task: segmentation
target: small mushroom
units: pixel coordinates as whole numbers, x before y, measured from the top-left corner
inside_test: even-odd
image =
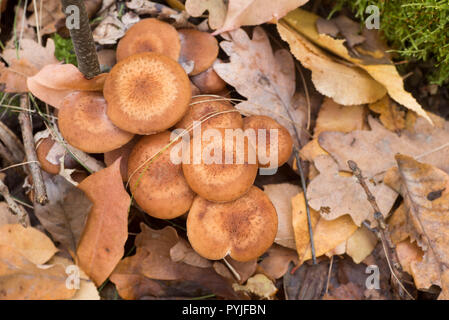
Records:
[[[183,160],[182,167],[187,182],[194,192],[206,199],[211,201],[222,202],[235,200],[245,194],[254,182],[256,177],[258,168],[254,149],[249,140],[243,133],[242,129],[219,129],[211,128],[202,132],[200,147],[194,135],[190,142],[190,157],[189,161]],[[212,136],[204,137],[212,133],[216,133]]]
[[[116,149],[129,142],[134,136],[134,134],[121,130],[110,121],[106,115],[107,104],[101,93],[97,92],[89,92],[75,92],[68,95],[62,100],[58,115],[58,125],[62,135],[69,144],[83,151],[90,153],[104,153]]]
[[[177,128],[187,129],[192,127],[194,121],[202,121],[201,126],[202,130],[209,128],[213,128],[234,129],[243,128],[243,120],[240,113],[227,101],[223,98],[218,96],[203,96],[192,98],[189,109],[182,119],[174,126]],[[220,112],[226,112],[221,114],[213,115]]]
[[[104,161],[107,167],[108,166],[112,165],[117,158],[121,157],[120,164],[120,169],[123,181],[127,182],[128,178],[128,162],[129,156],[132,150],[141,137],[136,135],[131,141],[117,149],[104,153]]]
[[[103,92],[108,105],[107,115],[115,125],[124,130],[138,134],[145,135],[163,131],[175,125],[184,115],[187,111],[191,96],[191,88],[188,76],[177,62],[163,55],[156,53],[139,53],[118,62],[111,70],[106,79]]]
[[[262,116],[251,116],[243,119],[243,126],[244,130],[252,129],[255,131],[256,143],[255,147],[257,151],[259,167],[266,168],[276,168],[281,166],[289,160],[293,149],[293,141],[291,136],[287,129],[270,117],[266,116]],[[258,129],[265,129],[265,153],[266,159],[261,159],[259,151],[259,134],[262,132]],[[270,130],[277,130],[277,142],[278,148],[272,151],[277,152],[277,155],[272,153],[270,146]],[[271,163],[271,159],[277,159],[277,163]]]
[[[226,83],[217,74],[211,66],[207,70],[200,73],[196,75],[191,77],[191,81],[198,87],[202,94],[217,94],[223,91],[226,87]]]
[[[193,60],[194,64],[193,70],[189,74],[193,76],[205,71],[212,66],[218,55],[219,49],[217,39],[209,33],[200,31],[193,29],[179,29],[178,31],[181,42],[181,51],[179,59],[181,63],[186,63]]]
[[[181,164],[175,164],[171,161],[170,152],[174,145],[172,145],[153,160],[149,160],[159,152],[165,148],[170,142],[170,132],[165,131],[158,134],[142,137],[133,149],[129,157],[128,164],[128,177],[130,177],[129,187],[134,198],[137,203],[145,212],[151,216],[162,219],[170,219],[178,217],[188,211],[192,203],[194,197],[194,193],[189,187],[183,175]]]
[[[174,27],[167,23],[154,18],[148,18],[142,20],[135,24],[128,30],[123,38],[119,41],[116,53],[117,61],[120,61],[134,54],[144,52],[154,52],[162,54],[176,61],[178,60],[181,49],[181,45],[178,33]]]
[[[59,150],[55,150],[56,145],[54,144],[56,143],[50,136],[45,138],[41,139],[37,142],[36,146],[36,152],[37,158],[40,163],[42,169],[48,173],[53,174],[58,174],[60,171],[60,166],[59,159],[62,155],[57,152],[53,155],[51,154],[53,148],[53,152]],[[66,154],[64,158],[64,167],[69,169],[73,169],[77,167],[77,163],[70,155]],[[48,160],[48,156],[52,157],[53,160]]]
[[[278,220],[276,210],[266,194],[253,185],[247,194],[234,201],[223,203],[215,203],[198,196],[194,200],[187,219],[187,233],[189,241],[195,251],[202,256],[208,259],[215,260],[221,259],[228,255],[235,260],[244,262],[255,259],[264,253],[273,244],[277,231]]]

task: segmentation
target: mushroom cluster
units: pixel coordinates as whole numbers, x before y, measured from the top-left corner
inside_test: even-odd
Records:
[[[88,153],[103,153],[106,165],[121,157],[121,172],[123,180],[128,182],[130,190],[137,205],[150,216],[161,219],[172,219],[187,214],[187,234],[192,247],[201,255],[210,259],[222,259],[228,254],[237,261],[247,261],[257,258],[271,246],[277,232],[277,213],[266,194],[253,185],[259,168],[277,168],[289,160],[292,150],[292,139],[287,130],[271,118],[263,116],[244,117],[223,96],[227,86],[212,68],[219,54],[218,42],[211,34],[192,29],[176,29],[169,24],[149,17],[136,23],[119,42],[116,53],[117,62],[106,76],[103,91],[77,91],[66,96],[60,104],[58,115],[58,123],[62,136],[73,146]],[[270,145],[273,135],[275,129],[277,146]],[[41,148],[49,148],[52,141],[43,141]],[[49,170],[55,173],[58,167],[50,165]],[[248,130],[256,131],[253,135],[248,134]]]

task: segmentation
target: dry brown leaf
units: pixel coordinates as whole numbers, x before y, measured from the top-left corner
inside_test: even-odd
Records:
[[[332,220],[341,216],[348,214],[351,216],[355,224],[359,226],[366,220],[374,223],[374,212],[361,185],[357,181],[356,177],[350,176],[346,176],[339,174],[338,164],[329,156],[319,156],[315,159],[314,163],[320,174],[313,179],[309,184],[307,194],[310,207],[321,213],[321,216],[328,220]],[[381,211],[385,216],[389,213],[397,197],[397,193],[389,187],[382,183],[373,183],[367,180],[366,182],[371,192],[375,197]],[[323,132],[320,137],[324,134],[338,132]],[[365,175],[364,167],[359,166]]]
[[[26,81],[27,77],[35,74],[38,70],[25,59],[12,59],[10,66],[6,67],[3,63],[0,62],[0,83],[4,83],[5,87],[4,92],[10,92],[19,93],[28,92],[28,89]]]
[[[297,251],[290,249],[275,244],[266,252],[267,256],[262,258],[262,262],[259,262],[259,266],[263,269],[263,273],[272,279],[278,279],[282,277],[288,270],[290,262],[296,265],[299,263]]]
[[[279,0],[275,1],[269,0],[229,0],[228,3],[226,14],[223,24],[220,29],[215,32],[217,34],[238,28],[241,26],[250,25],[258,25],[269,21],[276,20],[281,18],[290,11],[308,2],[308,0]]]
[[[312,224],[315,249],[316,257],[320,256],[334,249],[339,245],[347,240],[358,228],[347,214],[333,220],[326,220],[321,218],[320,214],[311,208],[310,212]],[[311,258],[310,241],[307,219],[307,215],[304,194],[301,192],[292,199],[292,211],[293,227],[295,231],[295,237],[298,254],[301,262],[303,262]]]
[[[68,289],[66,286],[67,275],[63,266],[56,266],[45,268],[39,268],[33,263],[29,261],[23,256],[16,252],[13,247],[0,245],[0,300],[46,300],[67,299],[72,297],[75,293],[75,289]]]
[[[19,254],[25,257],[26,259],[35,264],[45,264],[58,250],[54,245],[50,238],[49,238],[43,233],[35,228],[31,227],[26,228],[19,224],[7,224],[0,227],[0,246],[8,246],[14,249]]]
[[[42,1],[36,1],[36,7],[38,14],[37,16],[39,24],[40,30],[41,35],[51,34],[56,32],[56,24],[60,19],[65,19],[65,15],[62,9],[61,1],[55,0],[44,0]],[[34,4],[33,2],[28,5],[28,10],[33,12],[27,19],[27,23],[31,26],[36,27],[36,15],[34,11]],[[42,8],[40,7],[42,3]]]
[[[46,230],[52,235],[53,239],[60,243],[73,254],[76,250],[79,241],[86,222],[87,216],[92,206],[92,203],[83,191],[75,187],[59,175],[54,176],[44,175],[44,181],[49,201],[46,205],[35,204],[35,213],[37,217]]]
[[[394,245],[407,239],[410,235],[410,226],[408,222],[407,213],[407,207],[402,203],[394,212],[388,220],[388,225],[390,234],[390,238]]]
[[[257,260],[255,259],[250,261],[244,262],[240,262],[235,260],[230,257],[226,257],[226,261],[230,264],[240,279],[238,280],[234,274],[230,270],[225,263],[218,261],[213,262],[213,267],[216,272],[223,277],[228,279],[234,282],[237,280],[241,284],[245,283],[255,272],[257,268]]]
[[[185,4],[186,11],[193,17],[199,17],[207,10],[209,14],[208,16],[208,20],[210,28],[215,29],[220,28],[223,24],[225,20],[227,9],[225,2],[222,0],[187,0]]]
[[[449,271],[448,265],[449,261],[449,249],[447,245],[449,242],[449,219],[447,213],[449,210],[449,175],[443,171],[429,164],[419,162],[408,156],[402,155],[396,155],[399,170],[402,180],[401,193],[408,210],[408,215],[413,226],[416,231],[420,236],[417,240],[418,244],[425,252],[422,262],[411,262],[411,271],[418,289],[427,288],[433,283],[441,287],[442,291],[439,298],[447,299],[449,287],[448,277]]]
[[[246,115],[266,115],[271,117],[288,129],[298,146],[297,138],[302,137],[302,129],[306,121],[305,106],[295,104],[293,97],[295,93],[295,69],[293,59],[287,49],[281,49],[273,53],[267,34],[261,27],[255,27],[252,40],[243,29],[238,29],[229,33],[230,41],[221,41],[220,45],[230,58],[230,63],[214,63],[214,69],[223,80],[234,87],[241,95],[249,99],[234,106]]]
[[[389,129],[391,131],[396,131],[401,130],[406,128],[406,122],[405,118],[407,113],[399,107],[401,106],[398,105],[387,96],[385,97],[369,106],[370,110],[380,114],[379,118],[385,128]]]
[[[233,284],[234,290],[239,291],[245,291],[252,294],[265,299],[271,299],[271,297],[275,295],[278,290],[271,280],[262,274],[256,274],[256,275],[248,279],[247,283],[244,285]]]
[[[337,61],[327,53],[317,47],[300,34],[296,32],[285,23],[281,21],[277,25],[278,30],[282,39],[289,43],[291,51],[294,55],[304,66],[312,71],[312,81],[316,89],[322,94],[332,98],[336,102],[345,105],[356,105],[374,102],[383,97],[386,93],[386,89],[376,81],[371,78],[365,71],[345,65]]]
[[[0,202],[0,226],[2,226],[8,224],[15,224],[20,223],[18,216],[12,212],[9,208],[8,204],[5,202]],[[30,225],[30,222],[28,214],[25,218],[26,222],[26,225]]]
[[[186,240],[180,238],[178,242],[174,246],[170,248],[170,256],[173,262],[181,262],[197,267],[203,268],[207,268],[212,266],[212,262],[209,260],[204,258],[197,254]]]
[[[280,184],[264,185],[263,189],[270,199],[276,210],[278,217],[278,231],[275,239],[275,243],[292,249],[296,248],[293,228],[292,223],[292,215],[291,198],[300,192],[302,190],[299,186],[288,183],[282,183]]]
[[[323,296],[323,300],[363,300],[364,296],[364,292],[359,285],[349,282],[341,285],[336,288],[331,290]]]
[[[93,202],[93,206],[89,214],[76,252],[79,266],[84,270],[95,283],[98,286],[104,282],[112,272],[124,254],[124,247],[128,234],[128,210],[131,200],[123,185],[122,178],[120,172],[120,157],[112,165],[93,174],[88,177],[81,182],[78,187],[85,192],[89,199]]]
[[[350,256],[357,265],[365,259],[365,258],[369,256],[374,249],[377,243],[378,238],[374,233],[366,228],[367,227],[361,226],[346,242],[346,254]]]
[[[23,39],[20,43],[20,48],[17,53],[16,49],[6,49],[2,52],[1,57],[10,65],[14,59],[25,59],[38,70],[49,64],[56,64],[60,62],[54,57],[55,45],[53,39],[48,39],[45,47],[42,46],[37,42],[31,39]]]
[[[385,53],[380,59],[374,59],[374,62],[370,61],[375,54],[372,51],[365,60],[361,60],[359,52],[357,59],[351,56],[344,44],[346,40],[335,39],[325,34],[319,34],[316,27],[316,22],[319,17],[313,13],[301,9],[297,9],[290,12],[280,23],[291,26],[291,30],[296,30],[296,34],[300,33],[316,44],[330,51],[360,68],[368,73],[370,77],[379,83],[395,101],[408,108],[416,112],[417,114],[431,122],[425,111],[409,92],[405,91],[402,77],[398,73],[393,63],[388,59]],[[385,48],[374,48],[379,51]],[[379,98],[368,102],[373,102],[381,97]],[[348,86],[352,89],[354,86]]]
[[[418,262],[422,261],[424,253],[419,247],[416,243],[411,243],[409,239],[400,242],[396,244],[396,251],[398,258],[403,270],[408,273],[412,275],[411,267],[412,262]]]

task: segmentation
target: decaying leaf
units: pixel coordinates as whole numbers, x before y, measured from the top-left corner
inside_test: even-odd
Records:
[[[361,226],[346,242],[346,252],[353,260],[356,264],[360,263],[368,256],[369,256],[374,249],[377,243],[378,239],[376,235],[371,231],[366,228],[367,227]]]
[[[212,262],[202,257],[197,253],[193,249],[187,241],[181,238],[174,246],[170,248],[170,256],[173,262],[182,262],[194,266],[203,268],[207,268],[212,266]]]
[[[73,253],[75,252],[85,225],[88,214],[92,206],[92,203],[83,191],[75,187],[59,175],[54,176],[46,175],[44,181],[49,201],[46,205],[35,204],[35,213],[41,223],[48,232],[52,235],[53,239],[59,242],[68,250]]]
[[[187,0],[185,4],[186,10],[191,16],[196,17],[201,16],[207,9],[208,13],[208,19],[209,25],[212,29],[216,29],[220,28],[223,24],[226,16],[227,8],[223,0]]]
[[[412,243],[407,239],[396,244],[396,251],[398,258],[403,270],[408,273],[412,275],[411,263],[423,261],[422,260],[424,253],[419,247],[416,243]]]
[[[323,300],[363,300],[364,296],[364,293],[362,289],[358,285],[351,282],[347,282],[349,283],[343,284],[334,289],[330,290],[330,292],[329,293],[324,295]]]
[[[98,286],[102,284],[112,272],[124,254],[124,247],[128,234],[128,210],[131,200],[123,185],[120,170],[120,157],[110,166],[91,175],[82,181],[78,186],[88,197],[93,202],[93,206],[89,213],[76,253],[79,265]]]
[[[300,145],[297,140],[301,137],[301,131],[305,121],[304,106],[294,105],[293,98],[295,91],[295,69],[293,59],[288,51],[283,49],[273,52],[267,35],[261,27],[255,27],[252,40],[243,29],[238,29],[229,33],[230,41],[222,41],[220,45],[230,58],[230,63],[214,63],[214,69],[223,80],[234,87],[242,95],[249,99],[234,106],[246,115],[266,115],[271,117],[288,129],[296,144]]]
[[[287,272],[290,262],[292,262],[296,265],[299,263],[297,251],[287,248],[275,244],[266,251],[266,257],[262,257],[262,261],[258,265],[263,269],[263,273],[272,279],[278,279],[282,277]]]
[[[68,289],[66,286],[67,275],[63,266],[55,266],[43,268],[38,267],[17,252],[12,247],[0,245],[0,299],[5,300],[34,300],[67,299],[72,297],[75,293],[75,289]]]
[[[33,227],[24,227],[20,224],[7,224],[0,227],[0,246],[7,246],[13,248],[16,252],[35,264],[44,264],[58,251],[51,240],[45,234]]]
[[[278,217],[278,231],[275,239],[275,243],[292,249],[296,248],[294,236],[294,231],[292,225],[292,215],[291,198],[300,192],[302,190],[299,186],[288,183],[281,183],[283,184],[263,185],[264,192],[268,195],[276,210]]]
[[[357,229],[357,227],[348,215],[344,215],[333,220],[326,220],[321,217],[319,213],[311,208],[310,211],[315,249],[316,257],[320,256],[334,249],[339,245],[347,240]],[[293,226],[295,233],[295,237],[297,250],[301,263],[311,258],[310,241],[305,200],[302,192],[292,198],[292,212]]]
[[[256,275],[248,279],[247,283],[244,285],[233,284],[234,290],[239,291],[245,291],[253,294],[257,296],[265,299],[269,299],[276,294],[278,290],[271,280],[262,274],[256,274]]]
[[[401,106],[398,105],[387,96],[369,106],[370,110],[380,114],[379,118],[382,123],[388,130],[395,131],[401,130],[406,128],[406,112],[399,107]]]
[[[238,275],[233,274],[225,263],[218,261],[214,262],[213,265],[214,270],[221,276],[233,281],[237,280],[241,284],[245,283],[255,272],[257,268],[257,260],[255,259],[250,261],[244,262],[240,262],[235,260],[230,257],[226,257],[226,261],[232,267],[234,272],[238,274]]]
[[[16,224],[20,223],[19,217],[10,210],[8,204],[5,202],[0,202],[0,226],[2,226],[8,224]],[[28,215],[25,217],[26,225],[30,225],[29,217]]]

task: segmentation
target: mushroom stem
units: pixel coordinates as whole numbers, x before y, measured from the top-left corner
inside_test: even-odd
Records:
[[[100,67],[92,34],[89,23],[88,15],[83,0],[61,0],[64,14],[66,14],[66,26],[68,27],[77,59],[79,69],[88,80],[100,74]]]
[[[241,276],[239,274],[235,269],[226,259],[226,257],[225,256],[222,260],[224,261],[226,265],[238,282],[242,281],[241,280]]]
[[[20,96],[20,107],[27,111],[22,111],[18,117],[22,133],[24,147],[26,156],[26,160],[32,176],[35,194],[35,200],[40,204],[45,204],[48,200],[45,185],[43,181],[43,178],[39,163],[37,158],[32,128],[31,114],[29,112],[28,97],[25,93]]]

